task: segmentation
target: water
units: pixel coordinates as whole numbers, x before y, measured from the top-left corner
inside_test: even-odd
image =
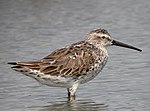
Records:
[[[150,1],[148,0],[125,0],[123,1],[117,0],[75,0],[15,0],[0,0],[0,110],[5,111],[71,111],[69,110],[78,111],[150,111],[150,57],[149,58],[150,52],[149,50],[150,46]],[[106,66],[102,72],[92,81],[79,87],[76,100],[68,102],[66,89],[60,88],[53,88],[41,85],[33,79],[25,76],[20,73],[11,70],[9,65],[6,65],[7,61],[25,61],[38,59],[56,49],[70,44],[84,39],[84,35],[91,30],[99,27],[107,29],[115,39],[137,46],[143,50],[143,53],[117,47],[112,47],[108,48],[109,54],[110,56]]]

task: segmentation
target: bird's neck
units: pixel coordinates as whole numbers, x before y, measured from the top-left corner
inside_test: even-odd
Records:
[[[107,46],[105,47],[99,44],[94,43],[92,42],[88,42],[88,44],[92,45],[94,49],[95,48],[98,52],[98,50],[107,56],[108,56],[107,50]]]
[[[104,50],[102,51],[107,52],[107,49],[106,51],[107,47],[108,46],[103,46],[103,44],[99,44],[95,42],[87,41],[85,41],[92,45],[96,48],[100,50]]]

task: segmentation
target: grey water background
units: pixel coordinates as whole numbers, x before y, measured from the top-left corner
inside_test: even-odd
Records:
[[[3,111],[150,111],[150,37],[150,0],[80,0],[6,0],[0,0],[0,110]],[[23,75],[10,69],[10,65],[6,65],[8,61],[27,61],[39,59],[45,56],[52,51],[70,44],[84,39],[86,33],[97,28],[103,28],[107,29],[113,38],[138,47],[142,49],[142,53],[133,50],[116,47],[108,47],[109,57],[107,64],[101,73],[92,81],[80,86],[77,92],[77,98],[73,101],[68,101],[66,88],[54,88],[42,85],[37,82],[33,79]]]

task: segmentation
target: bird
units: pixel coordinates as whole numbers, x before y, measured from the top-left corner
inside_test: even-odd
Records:
[[[54,51],[48,55],[40,59],[32,61],[24,62],[8,62],[8,64],[13,65],[11,68],[16,71],[20,72],[26,75],[35,79],[39,82],[45,85],[47,85],[53,87],[59,87],[66,88],[68,92],[68,98],[74,97],[75,99],[76,93],[76,92],[80,84],[83,84],[88,82],[95,78],[101,71],[104,67],[108,59],[107,47],[110,46],[118,46],[127,48],[135,50],[141,52],[142,50],[131,45],[126,44],[113,39],[109,33],[108,32],[108,31],[102,28],[98,28],[93,30],[86,34],[85,39],[76,43],[74,43],[63,48],[58,49]]]

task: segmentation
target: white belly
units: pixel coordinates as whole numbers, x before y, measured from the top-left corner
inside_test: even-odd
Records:
[[[32,76],[28,74],[25,75],[32,77],[42,84],[47,85],[53,87],[62,87],[69,88],[74,84],[75,80],[74,80],[70,77],[71,78],[67,78],[59,76],[49,76],[51,75],[40,76],[40,77],[36,75],[32,75]]]

